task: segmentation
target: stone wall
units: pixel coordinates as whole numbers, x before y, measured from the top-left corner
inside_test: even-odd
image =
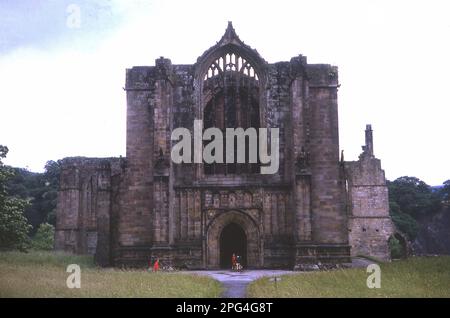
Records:
[[[359,161],[349,162],[345,163],[348,194],[348,208],[349,218],[348,229],[352,255],[367,255],[376,257],[385,260],[390,260],[390,255],[388,241],[390,237],[395,231],[392,221],[389,214],[389,205],[388,190],[386,183],[384,172],[381,168],[381,164],[380,160],[375,158],[373,154],[372,130],[369,124],[366,129],[366,145],[363,147],[364,151],[360,156]]]
[[[89,158],[77,157],[75,158],[66,158],[60,161],[61,167],[61,175],[56,214],[55,245],[56,249],[82,254],[94,254],[97,262],[102,265],[110,265],[111,257],[111,222],[110,218],[115,192],[112,185],[112,179],[121,173],[123,160],[119,158]]]

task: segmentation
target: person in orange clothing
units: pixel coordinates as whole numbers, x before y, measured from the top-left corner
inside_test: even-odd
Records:
[[[159,258],[157,258],[153,266],[153,271],[155,272],[159,271]]]
[[[232,263],[232,269],[233,271],[236,267],[236,263],[237,261],[235,253],[234,254],[233,252],[231,261]]]

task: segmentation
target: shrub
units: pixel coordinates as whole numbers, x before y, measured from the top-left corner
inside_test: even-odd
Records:
[[[26,201],[13,197],[0,197],[0,249],[16,249],[24,251],[28,248],[29,242],[28,233],[31,227],[28,223],[26,218],[23,213],[26,205]]]
[[[55,231],[53,225],[52,225],[48,223],[42,223],[39,227],[32,241],[32,248],[38,250],[52,250],[54,246],[54,233]]]
[[[405,253],[404,248],[400,242],[396,237],[391,237],[389,240],[389,246],[391,254],[391,258],[393,259],[397,259],[404,258]]]

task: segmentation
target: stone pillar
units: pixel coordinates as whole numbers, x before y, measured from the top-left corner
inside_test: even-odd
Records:
[[[55,250],[62,250],[77,253],[79,252],[79,222],[80,200],[80,188],[79,171],[76,166],[68,165],[67,166],[63,165],[61,169],[60,184],[58,194],[56,216],[55,243]]]
[[[310,242],[312,237],[311,228],[311,206],[310,197],[311,193],[310,184],[310,175],[299,175],[296,179],[295,197],[296,219],[296,242],[299,243]]]
[[[154,164],[153,160],[154,154],[153,131],[153,108],[152,99],[154,95],[154,67],[135,67],[127,70],[126,82],[127,102],[127,140],[126,153],[127,159],[124,179],[120,194],[120,204],[121,208],[119,214],[118,231],[116,261],[118,265],[132,265],[145,264],[149,257],[152,243],[153,199],[153,172]]]
[[[153,238],[152,257],[158,257],[165,263],[172,263],[172,259],[170,251],[170,246],[174,239],[174,229],[172,224],[174,220],[173,203],[175,199],[175,194],[171,187],[173,180],[170,155],[171,151],[171,138],[173,95],[172,70],[172,65],[170,60],[162,57],[155,61],[154,85],[153,108],[153,124],[154,129],[153,148],[154,175],[155,181],[153,195],[154,208],[153,227]]]
[[[97,198],[96,203],[97,225],[97,244],[95,258],[96,263],[101,266],[107,266],[111,265],[111,235],[110,231],[111,227],[110,221],[111,209],[111,171],[108,163],[103,163],[100,167],[97,177]]]
[[[370,156],[374,156],[373,146],[373,142],[372,129],[370,124],[368,124],[367,126],[366,124],[365,137],[365,146],[363,146],[364,151]]]
[[[310,111],[308,101],[309,90],[307,77],[305,73],[306,61],[306,57],[300,56],[290,60],[291,74],[294,78],[290,86],[291,96],[291,138],[292,150],[290,166],[289,170],[292,172],[293,196],[294,225],[294,238],[296,246],[295,251],[295,264],[306,262],[310,260],[305,259],[304,244],[311,244],[312,237],[311,216],[311,178],[310,153]]]
[[[311,112],[310,129],[310,145],[311,191],[312,215],[313,215],[312,230],[313,241],[317,243],[330,244],[347,244],[346,215],[340,177],[339,156],[338,113],[337,105],[338,68],[330,65],[308,65],[309,89],[308,103]]]

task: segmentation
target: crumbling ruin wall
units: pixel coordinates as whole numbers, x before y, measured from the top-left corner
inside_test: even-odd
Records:
[[[121,170],[119,158],[90,158],[77,157],[73,158],[66,158],[60,161],[61,169],[60,186],[57,202],[55,240],[55,249],[81,254],[91,254],[95,255],[96,262],[102,265],[109,265],[111,249],[111,222],[110,218],[113,193],[111,184],[112,176],[120,174]]]
[[[353,256],[360,255],[372,256],[384,260],[390,260],[390,253],[388,241],[390,237],[394,232],[394,226],[389,214],[389,208],[388,189],[386,183],[384,171],[381,168],[381,164],[380,160],[374,157],[371,126],[367,124],[366,135],[366,145],[363,147],[364,151],[360,156],[359,161],[345,162],[346,178],[346,185],[348,197],[348,220],[349,242],[351,246],[351,253]]]

